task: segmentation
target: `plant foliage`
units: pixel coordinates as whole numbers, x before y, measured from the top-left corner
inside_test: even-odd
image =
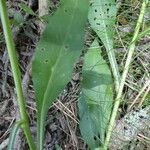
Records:
[[[19,5],[22,10],[23,10],[27,13],[34,16],[37,16],[34,12],[29,6],[24,3],[22,3]]]
[[[36,48],[35,57],[33,61],[33,80],[36,98],[37,106],[37,113],[38,135],[38,141],[40,149],[41,150],[43,149],[43,145],[45,121],[46,115],[49,108],[55,100],[60,92],[61,92],[71,78],[73,67],[74,64],[79,57],[81,53],[81,49],[83,48],[84,40],[84,29],[87,18],[89,4],[88,0],[62,0],[60,6],[53,16],[49,16],[49,22],[46,29],[43,34]]]
[[[120,77],[118,69],[118,65],[117,64],[113,47],[113,39],[115,28],[114,30],[116,19],[116,5],[115,0],[91,0],[90,2],[89,17],[89,21],[93,30],[97,33],[98,37],[100,38],[106,49],[109,59],[114,77],[115,79],[116,91],[118,90],[120,81]]]
[[[111,73],[108,66],[106,62],[102,57],[100,48],[98,42],[95,40],[86,54],[84,58],[83,70],[83,74],[82,89],[81,97],[79,100],[79,106],[80,126],[81,134],[90,148],[91,149],[93,149],[99,147],[104,142],[105,134],[109,120],[112,108],[113,97],[112,90],[112,80]]]
[[[19,128],[20,130],[21,123],[20,122],[16,122],[12,128],[11,131],[9,138],[9,142],[8,145],[7,150],[11,150],[15,148],[14,147],[16,140],[16,136],[18,132]]]

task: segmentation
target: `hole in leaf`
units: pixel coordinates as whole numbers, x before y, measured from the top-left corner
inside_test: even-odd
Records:
[[[41,48],[41,51],[45,51],[45,48]]]
[[[97,9],[95,9],[95,12],[97,12]]]
[[[99,133],[98,136],[99,140],[101,136],[100,135]]]
[[[97,137],[95,135],[94,138],[95,142],[97,139]]]
[[[91,7],[93,3],[91,1],[90,5]]]
[[[100,23],[95,23],[98,25],[100,25]]]
[[[109,12],[109,8],[107,8],[107,15]]]
[[[46,63],[48,63],[48,60],[43,61]]]
[[[95,16],[94,20],[98,19],[96,18]]]
[[[124,126],[124,130],[128,130],[126,126]]]
[[[65,48],[68,49],[69,47],[69,45],[65,45]]]

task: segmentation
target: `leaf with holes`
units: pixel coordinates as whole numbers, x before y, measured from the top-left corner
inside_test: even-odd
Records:
[[[33,74],[33,80],[36,98],[37,103],[38,137],[38,142],[40,150],[44,149],[43,148],[44,130],[45,123],[44,123],[48,109],[69,81],[71,78],[73,67],[74,64],[79,57],[81,53],[81,49],[83,48],[84,44],[84,29],[87,18],[89,4],[88,0],[62,0],[60,6],[53,16],[49,16],[49,22],[45,31],[36,48],[35,57],[33,61],[33,70],[32,68]]]
[[[109,59],[112,69],[113,74],[115,79],[116,91],[117,91],[119,87],[120,77],[118,69],[118,66],[116,61],[115,54],[113,47],[113,37],[115,29],[114,29],[116,18],[116,7],[115,0],[91,0],[90,2],[89,19],[90,24],[93,29],[97,34],[103,43],[106,49]]]
[[[94,149],[100,146],[100,144],[103,144],[107,127],[109,121],[112,108],[113,97],[112,90],[112,80],[111,73],[105,60],[102,58],[100,48],[97,41],[95,40],[91,47],[85,56],[83,66],[83,71],[82,92],[81,97],[79,100],[78,107],[79,105],[80,126],[80,130],[83,137],[90,149]]]

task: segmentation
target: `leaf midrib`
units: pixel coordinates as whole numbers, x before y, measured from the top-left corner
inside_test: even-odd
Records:
[[[115,63],[113,55],[115,54],[112,52],[109,52],[110,51],[112,50],[110,49],[114,49],[113,48],[112,44],[110,47],[109,41],[111,41],[113,43],[111,38],[109,38],[108,32],[106,28],[106,23],[105,19],[102,19],[102,21],[105,27],[104,28],[106,34],[104,36],[106,37],[106,41],[107,45],[105,45],[105,42],[103,42],[105,46],[106,48],[107,46],[106,50],[108,48],[108,54],[109,53],[112,55],[109,55],[110,58],[113,63],[111,64],[113,64],[113,68],[111,68],[117,70],[115,72],[115,76],[117,76],[117,78],[115,82],[116,82],[117,86],[116,88],[118,89],[119,84],[120,80],[119,81],[120,75],[118,73],[118,69],[116,65],[116,61]],[[102,18],[106,17],[105,16],[104,12],[103,14],[104,11],[102,5],[100,5],[100,11],[102,12],[101,15],[102,13]],[[100,35],[99,32],[95,31],[98,35]],[[99,0],[101,1],[103,0]]]

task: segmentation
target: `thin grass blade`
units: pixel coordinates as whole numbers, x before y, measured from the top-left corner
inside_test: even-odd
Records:
[[[13,150],[14,148],[14,147],[16,140],[16,136],[18,132],[18,131],[21,127],[21,122],[16,122],[12,128],[11,132],[9,133],[11,133],[9,137],[9,141],[8,145],[7,150]]]

